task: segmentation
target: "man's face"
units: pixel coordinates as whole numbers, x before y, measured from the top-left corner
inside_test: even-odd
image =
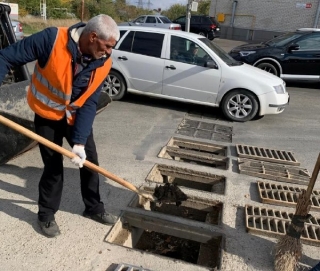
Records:
[[[92,32],[90,35],[89,39],[88,48],[88,52],[94,59],[98,59],[105,55],[110,56],[112,52],[112,48],[115,46],[117,41],[113,38],[106,40],[99,38],[95,32]]]

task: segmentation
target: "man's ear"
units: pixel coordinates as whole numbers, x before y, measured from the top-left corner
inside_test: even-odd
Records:
[[[92,42],[96,39],[97,39],[98,36],[97,36],[96,32],[91,32],[89,36],[90,43],[91,42]]]

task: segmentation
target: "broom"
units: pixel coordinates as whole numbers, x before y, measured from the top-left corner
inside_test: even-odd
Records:
[[[294,271],[300,258],[302,254],[302,246],[300,238],[304,227],[304,223],[310,219],[312,215],[308,215],[311,205],[310,197],[314,187],[320,168],[320,152],[307,188],[307,190],[303,190],[299,197],[297,201],[296,209],[295,213],[292,218],[291,222],[285,235],[281,237],[275,247],[275,271]]]

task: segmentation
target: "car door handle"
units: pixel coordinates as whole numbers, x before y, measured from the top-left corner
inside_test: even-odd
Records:
[[[128,60],[126,56],[121,56],[123,57],[118,57],[118,59],[123,60]]]
[[[165,68],[175,70],[177,68],[175,66],[171,65],[169,66],[165,66]]]

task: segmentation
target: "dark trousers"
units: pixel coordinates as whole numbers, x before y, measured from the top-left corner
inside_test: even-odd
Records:
[[[40,221],[44,222],[48,222],[54,219],[54,215],[58,210],[60,205],[62,193],[64,177],[63,170],[63,159],[62,155],[39,143],[40,152],[44,165],[43,173],[39,183],[39,198],[38,202],[39,208],[38,216]],[[83,201],[85,205],[85,211],[91,215],[104,212],[104,206],[100,199],[99,186],[99,174],[85,167],[80,169],[81,190]],[[66,119],[55,121],[45,119],[35,114],[34,124],[36,133],[62,147],[63,139],[65,137],[72,148],[73,145],[71,139],[72,127],[67,124]],[[97,165],[98,165],[98,160],[96,148],[92,131],[87,140],[85,147],[85,151],[87,156],[87,160]]]

